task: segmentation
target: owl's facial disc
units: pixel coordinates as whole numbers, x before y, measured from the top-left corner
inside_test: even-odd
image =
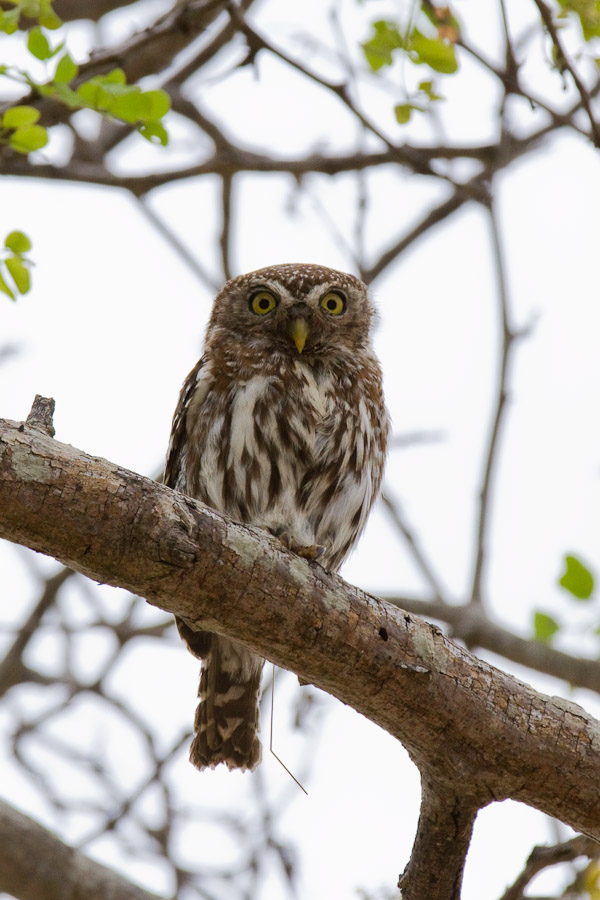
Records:
[[[310,331],[309,325],[305,318],[294,318],[289,321],[287,328],[288,332],[292,338],[299,354],[301,354],[303,350]]]

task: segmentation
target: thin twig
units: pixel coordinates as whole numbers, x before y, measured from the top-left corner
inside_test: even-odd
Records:
[[[591,136],[595,146],[600,148],[600,126],[596,120],[593,113],[590,94],[580,77],[574,64],[570,61],[560,37],[550,9],[542,0],[534,0],[546,28],[551,38],[556,51],[556,62],[559,72],[568,71],[571,75],[581,99],[582,104],[589,118],[591,129]]]
[[[315,82],[333,93],[346,105],[351,112],[362,124],[366,128],[389,148],[393,149],[394,145],[381,130],[365,116],[353,103],[350,98],[347,84],[343,82],[332,82],[313,72],[272,44],[268,42],[254,29],[250,26],[237,7],[233,3],[229,3],[227,7],[232,19],[237,25],[239,29],[246,37],[252,50],[266,49],[287,64]]]
[[[508,292],[505,261],[493,201],[487,206],[491,231],[492,247],[496,271],[498,302],[500,314],[502,338],[501,359],[496,394],[495,413],[488,439],[483,476],[479,493],[479,510],[477,528],[476,550],[471,591],[471,603],[482,603],[482,578],[485,559],[492,481],[495,473],[498,456],[500,434],[506,407],[508,374],[512,348],[517,335],[512,331],[509,323],[508,302]]]
[[[455,192],[450,198],[437,206],[432,210],[407,234],[392,245],[389,249],[382,253],[376,263],[367,269],[361,269],[360,276],[365,283],[370,284],[413,243],[435,225],[440,223],[463,205],[467,201],[467,196],[461,197]]]
[[[394,524],[406,540],[414,560],[425,579],[431,587],[437,602],[445,605],[444,594],[432,565],[425,555],[416,536],[406,521],[397,501],[392,499],[386,489],[381,498],[384,506]]]
[[[190,268],[195,276],[201,281],[213,292],[218,291],[220,286],[218,281],[212,278],[208,273],[198,262],[173,231],[169,227],[162,218],[157,215],[144,197],[134,197],[139,209],[164,239]]]
[[[0,697],[14,685],[26,680],[37,681],[41,673],[29,669],[23,662],[23,654],[47,610],[55,603],[58,593],[65,582],[76,574],[74,570],[64,567],[45,581],[43,592],[34,608],[20,629],[18,635],[0,663]]]
[[[224,281],[228,281],[232,276],[230,257],[231,247],[231,218],[232,202],[233,176],[224,174],[221,180],[222,184],[221,197],[222,219],[222,224],[219,242],[221,253],[221,259]]]
[[[505,0],[500,0],[500,7],[505,39],[505,85],[508,87],[511,83],[518,87],[518,71],[519,67],[513,47],[510,32],[508,20],[508,14],[506,9]]]
[[[561,863],[570,862],[582,856],[586,856],[591,859],[600,856],[600,844],[584,835],[579,835],[576,837],[563,843],[548,847],[544,846],[536,846],[532,851],[522,872],[513,884],[502,896],[499,900],[525,900],[525,890],[535,876],[545,869]]]

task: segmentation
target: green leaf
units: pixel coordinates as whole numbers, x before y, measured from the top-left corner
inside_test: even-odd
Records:
[[[454,46],[439,39],[432,39],[425,37],[416,28],[411,36],[409,47],[409,52],[414,62],[418,64],[427,64],[435,71],[446,74],[453,74],[458,68]]]
[[[16,254],[23,254],[30,250],[32,246],[31,242],[27,235],[21,231],[16,230],[9,233],[5,239],[4,246]]]
[[[582,562],[574,556],[566,555],[565,558],[566,569],[559,581],[559,584],[576,598],[582,600],[588,600],[593,592],[594,586],[594,579],[592,574]]]
[[[131,124],[154,122],[163,117],[170,108],[170,99],[167,93],[161,90],[143,92],[138,85],[128,85],[124,83],[125,74],[118,68],[106,76],[94,77],[80,85],[77,91],[81,104],[101,112],[108,112],[113,116]]]
[[[76,92],[82,105],[95,109],[99,108],[97,103],[101,90],[100,86],[93,81],[93,79],[82,83],[78,88]]]
[[[48,142],[48,133],[44,127],[37,125],[31,125],[18,128],[11,135],[9,139],[9,143],[14,150],[20,153],[26,154],[44,147]]]
[[[432,81],[421,81],[418,86],[419,90],[426,94],[430,101],[435,102],[443,99],[443,97],[435,92],[434,85]]]
[[[52,8],[52,0],[9,0],[18,4],[23,15],[29,18],[36,19],[41,26],[50,29],[55,29],[60,27],[63,23]]]
[[[395,23],[381,20],[373,23],[374,36],[370,40],[362,44],[363,51],[368,64],[373,71],[377,71],[385,65],[391,65],[393,61],[393,51],[405,47],[405,42]]]
[[[141,89],[136,86],[127,86],[124,82],[124,73],[117,69],[105,76],[96,76],[82,83],[77,89],[77,93],[81,98],[84,105],[99,111],[107,111],[117,98],[137,95],[141,95]]]
[[[418,109],[411,103],[405,103],[394,106],[394,111],[396,119],[399,124],[406,124],[410,120],[413,110]]]
[[[0,291],[7,295],[14,301],[16,298],[13,291],[11,290],[2,276],[0,271]]]
[[[48,12],[40,13],[39,19],[40,25],[49,30],[55,30],[59,28],[63,25],[63,22],[55,12],[50,8]]]
[[[0,10],[0,31],[1,31],[9,35],[15,33],[18,27],[18,22],[20,14],[20,10],[17,6],[16,9],[4,11]]]
[[[2,124],[4,128],[9,129],[17,128],[21,126],[33,124],[40,118],[40,112],[33,107],[26,105],[17,105],[7,110],[2,118]]]
[[[110,84],[115,84],[126,85],[126,76],[124,70],[120,68],[116,68],[107,74],[102,76],[98,76],[96,80],[103,84],[109,85]]]
[[[78,67],[74,62],[68,53],[65,53],[58,62],[53,81],[56,82],[66,84],[72,81],[78,75]]]
[[[167,146],[168,142],[168,134],[163,125],[159,122],[148,122],[139,129],[140,134],[145,138],[152,143]]]
[[[139,91],[124,93],[118,96],[111,96],[107,99],[106,108],[112,115],[125,121],[132,124],[142,121],[146,118],[147,112],[147,107],[142,93]]]
[[[6,266],[15,283],[18,290],[21,294],[26,294],[30,289],[31,283],[29,270],[20,257],[16,256],[6,259]]]
[[[60,82],[45,87],[50,87],[49,94],[57,97],[64,103],[71,108],[76,109],[82,108],[85,104],[80,95],[65,84]]]
[[[163,90],[144,91],[143,96],[148,107],[148,120],[158,120],[164,117],[169,110],[171,103],[169,95]]]
[[[53,51],[51,49],[47,39],[39,27],[36,26],[30,30],[27,45],[30,53],[38,59],[43,61],[49,59],[52,55]]]
[[[554,634],[560,630],[560,626],[553,617],[548,614],[541,611],[535,611],[534,616],[534,639],[539,642],[549,644],[553,638]]]

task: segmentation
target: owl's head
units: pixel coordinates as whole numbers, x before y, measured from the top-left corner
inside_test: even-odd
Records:
[[[277,353],[296,358],[322,357],[337,351],[354,351],[369,344],[370,323],[375,311],[368,298],[366,286],[354,276],[321,266],[302,264],[283,264],[260,269],[230,280],[216,297],[207,333],[206,350],[229,338],[259,355]]]

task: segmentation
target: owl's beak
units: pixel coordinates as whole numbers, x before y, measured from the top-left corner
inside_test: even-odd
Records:
[[[306,319],[302,318],[293,318],[288,325],[288,331],[294,342],[299,354],[301,354],[303,350],[310,330]]]

